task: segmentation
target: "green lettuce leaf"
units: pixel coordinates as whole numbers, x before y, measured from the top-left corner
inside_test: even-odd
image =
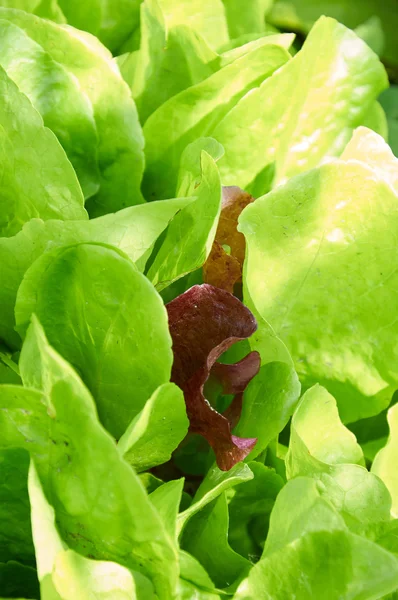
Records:
[[[345,531],[346,527],[343,519],[321,493],[318,484],[307,477],[297,477],[287,483],[278,496],[271,514],[269,530],[262,557],[270,556],[273,552],[277,552],[309,533],[331,530]]]
[[[362,466],[363,454],[352,433],[343,426],[339,418],[335,400],[323,387],[315,386],[305,393],[292,419],[289,448],[286,458],[286,474],[289,479],[302,475],[309,475],[320,481],[320,490],[343,516],[349,526],[355,531],[360,530],[363,525],[371,525],[390,519],[391,498],[386,487],[381,480]]]
[[[273,0],[253,0],[246,8],[240,0],[223,0],[229,32],[231,39],[238,38],[246,34],[257,33],[262,33],[266,30],[265,16],[272,7]]]
[[[198,32],[208,43],[211,47],[216,49],[226,43],[229,39],[226,19],[222,0],[191,0],[188,2],[182,2],[179,0],[159,0],[160,6],[165,16],[166,23],[168,28],[178,25],[187,25]]]
[[[44,253],[56,247],[84,242],[94,242],[112,245],[123,251],[136,265],[139,270],[143,271],[156,240],[177,212],[191,202],[195,198],[181,198],[130,207],[115,213],[87,221],[64,222],[57,220],[42,221],[34,219],[27,223],[17,235],[11,238],[0,239],[0,279],[8,282],[6,286],[0,286],[0,337],[12,348],[20,348],[20,339],[15,330],[14,308],[18,289],[25,273],[32,263]]]
[[[229,512],[229,524],[228,539],[232,548],[243,556],[254,562],[260,558],[268,531],[269,517],[276,498],[286,481],[272,469],[259,462],[253,461],[248,465],[253,474],[253,479],[233,488],[228,492],[229,498],[228,508]]]
[[[398,85],[391,85],[389,89],[385,90],[380,97],[380,102],[387,116],[388,132],[388,141],[395,156],[398,156]]]
[[[217,68],[211,64],[218,56],[196,31],[185,25],[179,25],[167,30],[164,16],[157,0],[146,0],[141,5],[141,43],[139,51],[122,56],[118,60],[122,75],[131,88],[142,123],[164,102],[184,89],[202,81],[212,74]]]
[[[4,383],[21,384],[21,381],[19,373],[18,365],[14,362],[12,353],[0,342],[0,383]]]
[[[57,526],[62,537],[69,547],[82,555],[99,560],[113,561],[144,574],[150,578],[160,599],[169,599],[175,588],[177,577],[177,553],[160,517],[150,501],[137,475],[121,457],[113,440],[99,423],[93,399],[73,369],[49,345],[37,320],[33,318],[21,354],[20,365],[24,386],[35,386],[37,390],[15,386],[1,386],[0,391],[0,421],[2,447],[19,447],[28,449],[37,469],[46,497],[50,498],[56,514]],[[46,551],[43,558],[48,566],[48,556]]]
[[[390,432],[385,447],[378,452],[374,460],[372,467],[372,472],[376,475],[381,478],[386,485],[392,497],[392,516],[398,517],[398,480],[397,471],[395,467],[398,448],[398,403],[388,410],[388,421]]]
[[[373,51],[380,56],[383,54],[385,43],[385,37],[381,20],[377,15],[373,15],[355,28],[355,32],[360,38],[364,40]]]
[[[135,105],[127,85],[123,80],[109,52],[92,36],[73,28],[62,26],[21,11],[0,8],[0,19],[8,21],[24,32],[24,45],[15,60],[19,73],[18,78],[23,78],[25,88],[30,82],[25,80],[25,67],[17,62],[28,52],[34,56],[34,70],[30,64],[28,71],[30,80],[37,73],[38,81],[29,92],[37,98],[38,90],[44,90],[48,96],[45,108],[53,118],[58,109],[64,111],[63,106],[50,108],[47,103],[59,102],[59,91],[55,94],[53,83],[48,89],[43,78],[41,62],[64,82],[59,84],[63,94],[73,93],[74,103],[79,101],[86,111],[85,127],[92,126],[89,122],[94,118],[98,141],[96,150],[99,173],[100,190],[86,203],[91,216],[97,216],[143,202],[140,187],[144,165],[143,148],[143,138]],[[67,107],[67,121],[63,123],[58,116],[54,129],[58,129],[67,122],[71,123],[76,136],[83,125],[83,113],[74,111],[73,105]],[[79,155],[81,162],[83,149],[73,148],[73,153]],[[84,135],[84,144],[92,150],[93,139],[89,142]],[[67,130],[63,135],[64,140],[69,134]],[[79,116],[82,126],[77,120]]]
[[[23,594],[32,598],[39,599],[40,594],[39,587],[39,583],[37,577],[37,573],[35,569],[15,561],[10,561],[6,563],[0,563],[0,588],[2,593],[14,598]]]
[[[300,465],[295,466],[295,454],[294,445],[296,441],[296,436],[305,443],[309,455],[321,462],[335,465],[344,463],[363,464],[363,453],[353,433],[346,428],[340,420],[335,399],[322,387],[316,385],[305,393],[301,400],[292,420],[292,433],[290,449],[286,459],[288,471],[292,477],[300,473]]]
[[[194,497],[192,504],[184,511],[178,515],[178,530],[180,534],[191,517],[199,512],[206,506],[221,495],[225,491],[239,484],[253,479],[253,474],[248,466],[243,463],[237,463],[233,468],[228,471],[221,471],[215,464],[209,470],[206,476],[202,481]]]
[[[143,471],[166,462],[171,458],[171,454],[185,437],[188,431],[189,422],[186,413],[185,403],[182,391],[175,385],[171,383],[159,387],[147,402],[144,407],[131,423],[120,439],[118,445],[119,451],[127,462],[133,466],[136,471]]]
[[[233,600],[282,600],[293,597],[299,600],[307,600],[325,597],[325,589],[329,600],[358,600],[368,598],[380,598],[384,595],[395,590],[398,585],[398,558],[376,544],[348,531],[343,521],[328,502],[320,494],[313,480],[306,478],[298,478],[289,482],[283,489],[277,499],[271,517],[269,535],[262,559],[253,567],[248,577],[240,586]]]
[[[202,175],[200,185],[197,191],[197,199],[177,213],[170,223],[160,241],[160,245],[154,252],[147,274],[149,279],[158,290],[162,290],[173,282],[203,265],[210,252],[214,239],[221,209],[221,183],[217,167],[213,159],[204,149],[200,154]]]
[[[162,519],[166,530],[173,541],[175,545],[176,551],[178,551],[178,536],[177,517],[182,496],[184,482],[183,478],[176,480],[172,480],[163,484],[155,489],[149,496],[151,502],[156,509],[159,515]]]
[[[51,344],[76,367],[95,398],[101,422],[116,438],[120,437],[151,395],[159,386],[169,381],[173,357],[166,310],[160,297],[150,283],[126,256],[115,248],[98,244],[80,244],[58,248],[45,254],[29,268],[19,289],[15,311],[18,331],[24,336],[33,312],[41,321]],[[153,340],[156,340],[156,353],[153,352]]]
[[[0,19],[0,64],[17,86],[30,100],[43,119],[46,126],[56,134],[75,170],[82,188],[85,198],[92,196],[98,191],[100,175],[97,162],[98,135],[93,112],[93,108],[86,95],[82,93],[77,81],[65,68],[58,63],[21,29],[9,21]]]
[[[228,529],[229,523],[228,506],[225,491],[220,496],[192,517],[183,532],[181,543],[182,547],[196,558],[203,565],[213,581],[220,588],[232,586],[236,581],[240,582],[250,569],[251,563],[231,548],[228,541]]]
[[[386,140],[388,139],[388,124],[386,114],[380,103],[376,100],[371,106],[369,110],[365,116],[362,121],[362,126],[370,129],[377,133],[381,136]]]
[[[0,563],[5,563],[10,560],[19,561],[27,565],[34,566],[34,551],[32,539],[30,519],[30,509],[27,485],[27,481],[29,465],[29,455],[25,450],[14,448],[0,451],[0,520],[2,524],[0,532]]]
[[[29,474],[29,494],[32,507],[32,526],[36,550],[42,600],[72,600],[94,594],[104,600],[112,600],[116,597],[121,600],[149,600],[155,597],[151,583],[143,575],[135,574],[119,564],[105,561],[96,561],[88,559],[69,549],[60,537],[56,527],[54,510],[45,497],[41,484],[33,463],[32,462]],[[136,582],[141,587],[139,591],[136,587]]]
[[[224,50],[219,54],[217,60],[212,63],[216,65],[220,68],[232,63],[233,61],[254,50],[265,45],[277,45],[289,50],[290,50],[295,37],[295,34],[283,33],[276,33],[274,34],[265,34],[250,40],[244,40],[243,44],[237,44]]]
[[[344,160],[360,161],[373,171],[376,177],[388,184],[398,197],[398,160],[393,154],[388,144],[378,135],[364,127],[360,127],[355,130],[350,142],[347,145],[341,157]]]
[[[283,362],[271,362],[261,367],[257,375],[252,380],[245,391],[240,420],[233,433],[242,437],[256,437],[258,442],[245,460],[252,460],[263,452],[271,441],[278,436],[287,423],[293,412],[299,398],[301,386],[294,368]]]
[[[271,362],[283,362],[293,367],[293,360],[284,342],[276,334],[274,330],[258,311],[250,297],[249,291],[247,287],[247,262],[246,260],[243,271],[243,291],[245,304],[251,311],[255,317],[258,327],[249,340],[251,350],[259,352],[261,359],[261,364],[264,365]]]
[[[186,581],[199,587],[210,591],[214,590],[214,585],[208,574],[203,567],[200,562],[196,560],[193,556],[183,550],[179,549],[180,569],[180,577]]]
[[[296,368],[306,389],[318,381],[330,391],[337,400],[342,421],[350,422],[376,414],[388,406],[398,382],[394,359],[395,351],[394,341],[396,328],[394,291],[397,258],[391,250],[395,245],[392,224],[396,218],[397,200],[393,157],[381,138],[372,132],[361,153],[368,152],[370,165],[365,165],[357,151],[346,155],[347,161],[335,161],[295,178],[246,208],[240,219],[240,228],[246,236],[247,245],[246,282],[250,297],[260,315],[267,320],[292,354]],[[267,223],[266,232],[262,223]]]
[[[20,384],[21,382],[20,377],[7,365],[0,360],[0,383],[3,384],[3,383]]]
[[[199,588],[194,584],[189,581],[180,578],[178,586],[178,596],[179,600],[220,600],[221,596],[218,594]]]
[[[242,96],[269,76],[289,59],[289,54],[284,48],[270,44],[261,46],[235,60],[203,81],[183,91],[171,98],[155,111],[145,123],[144,132],[146,143],[145,152],[147,164],[143,184],[143,190],[146,198],[150,200],[172,196],[175,192],[177,174],[182,153],[186,146],[197,138],[203,136],[213,136],[212,131],[216,129],[217,124],[235,105]]]
[[[202,152],[204,151],[212,157],[216,163],[224,154],[224,149],[214,138],[206,137],[202,137],[197,139],[186,147],[182,154],[179,168],[177,188],[179,196],[189,196],[198,194],[197,189],[201,183],[202,175]]]
[[[1,216],[0,221],[0,236],[11,236],[18,232],[26,222],[35,217],[45,219],[87,219],[87,214],[83,206],[83,196],[75,173],[55,135],[44,127],[42,119],[28,99],[0,67],[0,93],[2,100],[0,107],[1,141],[0,153],[2,168],[2,183],[0,197]],[[43,156],[47,157],[43,164]]]
[[[7,8],[13,8],[25,11],[34,14],[43,18],[46,18],[61,24],[65,23],[66,21],[65,17],[57,1],[58,0],[0,0],[0,6]]]
[[[300,52],[272,77],[263,82],[256,90],[242,98],[231,111],[222,118],[211,134],[225,147],[225,156],[220,162],[220,172],[224,185],[238,185],[245,190],[268,165],[275,162],[275,183],[280,183],[292,176],[317,166],[327,157],[338,156],[343,150],[354,128],[362,123],[363,118],[378,95],[387,85],[387,78],[384,67],[369,47],[352,32],[332,19],[322,17],[315,25]]]
[[[139,25],[139,14],[140,0],[112,0],[112,3],[105,0],[92,0],[81,2],[78,0],[57,0],[65,16],[70,24],[79,29],[83,29],[97,36],[112,52],[116,52],[122,45],[130,35]]]
[[[145,0],[141,6],[141,36],[140,49],[117,58],[117,62],[124,78],[131,88],[142,123],[160,106],[170,98],[183,90],[203,81],[217,71],[244,55],[265,44],[280,45],[288,50],[293,40],[294,34],[264,35],[257,39],[232,48],[219,54],[210,48],[198,31],[184,24],[168,28],[162,11],[157,0]]]
[[[398,555],[398,539],[397,535],[398,531],[398,520],[396,519],[387,522],[381,523],[378,531],[375,537],[375,541],[383,547],[388,550]]]
[[[396,294],[398,287],[398,146],[396,10],[392,11],[392,1],[302,0],[0,0],[0,173],[0,597],[36,600],[296,600],[398,600],[398,480],[397,476],[398,326]],[[209,306],[196,302],[209,286],[209,254],[216,256],[215,239],[228,267],[235,255],[232,240],[217,238],[224,185],[242,186],[253,201],[240,214],[238,233],[245,247],[234,296],[213,286]],[[189,411],[187,378],[201,342],[209,342],[215,330],[239,326],[234,316],[219,323],[221,291],[226,305],[239,303],[247,336],[222,354],[206,381],[218,349],[206,353],[197,374],[201,412]],[[227,438],[240,453],[213,454],[221,436],[208,437],[213,448],[194,431],[207,430],[217,415],[229,423]]]

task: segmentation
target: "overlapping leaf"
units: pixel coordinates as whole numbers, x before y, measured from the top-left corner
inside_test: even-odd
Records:
[[[0,8],[0,20],[7,22],[3,26],[7,31],[7,37],[2,36],[2,61],[10,71],[10,76],[28,95],[39,111],[43,111],[44,120],[60,138],[72,161],[76,165],[87,195],[92,196],[87,206],[91,215],[97,216],[143,202],[140,187],[143,169],[143,139],[136,109],[128,88],[114,64],[111,55],[94,37],[71,27],[64,27],[21,11]],[[60,96],[65,100],[60,106]],[[28,59],[29,67],[24,64]],[[52,152],[47,150],[51,159]],[[14,52],[16,46],[19,52]]]
[[[296,410],[292,420],[289,448],[286,458],[286,473],[288,478],[310,475],[320,482],[320,490],[343,516],[349,526],[355,531],[360,530],[364,525],[372,526],[381,522],[388,522],[390,518],[391,499],[386,487],[380,479],[367,471],[363,466],[363,454],[352,433],[340,422],[334,398],[319,386],[315,386],[304,394]]]
[[[383,55],[390,64],[397,64],[398,60],[397,52],[398,48],[395,31],[398,24],[396,6],[393,0],[387,0],[382,3],[378,3],[373,0],[364,0],[359,4],[345,0],[341,1],[331,0],[324,1],[314,0],[277,0],[267,18],[274,25],[294,31],[308,32],[312,25],[320,16],[324,14],[337,19],[348,27],[353,28],[358,27],[371,17],[377,16],[381,21],[386,40],[385,50]]]
[[[178,279],[190,273],[203,265],[210,252],[214,238],[221,207],[221,184],[217,167],[213,159],[205,150],[200,151],[195,143],[195,149],[199,150],[201,175],[200,184],[197,190],[189,190],[197,195],[196,200],[177,213],[168,226],[153,253],[146,274],[158,290],[162,290]],[[192,185],[191,163],[189,161],[187,178]],[[204,138],[200,145],[207,144]]]
[[[149,200],[173,196],[175,192],[176,175],[182,153],[186,146],[198,137],[211,135],[219,121],[226,115],[247,92],[269,76],[289,59],[289,54],[283,47],[272,45],[266,45],[255,49],[232,62],[203,81],[181,92],[163,104],[145,123],[144,132],[146,143],[145,152],[147,164],[143,184],[144,195]],[[172,127],[167,126],[172,123]]]
[[[247,208],[240,219],[241,229],[245,234],[248,248],[247,276],[246,283],[251,300],[262,317],[268,320],[278,336],[286,343],[305,387],[321,382],[336,398],[343,421],[348,422],[376,414],[388,405],[398,382],[395,366],[396,306],[395,298],[397,262],[394,225],[398,218],[394,176],[394,158],[382,139],[374,133],[362,140],[365,145],[359,154],[350,144],[345,155],[348,160],[333,162],[293,179]],[[366,147],[369,166],[362,162],[366,151]]]
[[[58,220],[41,221],[35,218],[25,225],[21,232],[12,238],[0,239],[0,279],[6,283],[0,287],[0,337],[10,348],[20,348],[20,339],[15,330],[14,310],[18,288],[28,268],[44,253],[61,246],[85,242],[109,244],[123,251],[136,265],[139,270],[143,271],[156,240],[176,213],[194,199],[182,198],[131,207],[99,218],[83,221],[62,222]]]
[[[80,554],[99,560],[113,561],[143,573],[153,581],[159,598],[169,599],[176,585],[177,575],[177,556],[171,539],[136,474],[121,457],[113,440],[99,423],[93,399],[76,373],[49,345],[37,320],[33,319],[22,352],[20,364],[24,387],[4,386],[0,387],[2,447],[21,447],[28,450],[34,462],[46,497],[51,500],[60,534],[68,546]],[[39,569],[39,580],[45,574],[52,556],[48,553],[49,541],[44,541],[43,565]],[[43,527],[39,525],[33,536],[44,534]]]
[[[377,454],[372,465],[372,472],[383,480],[390,492],[392,499],[392,513],[394,517],[398,517],[398,479],[396,470],[394,467],[398,451],[397,435],[398,411],[398,405],[394,405],[388,412],[388,421],[390,430],[390,434],[386,444]]]
[[[0,146],[2,182],[0,197],[1,214],[0,221],[0,236],[11,236],[18,232],[26,222],[33,218],[70,220],[88,218],[83,206],[83,196],[75,173],[64,151],[53,133],[44,127],[42,119],[28,99],[17,87],[0,66],[0,92],[2,100],[0,108],[1,138]]]
[[[379,598],[395,590],[398,585],[398,564],[397,557],[370,541],[349,532],[341,518],[330,503],[325,500],[319,492],[313,480],[300,477],[289,482],[280,493],[271,516],[269,536],[262,559],[254,566],[247,579],[242,582],[234,599],[239,600],[256,600],[260,598],[267,600],[282,600],[288,597],[294,597],[298,600],[306,600],[320,598],[327,591],[327,595],[330,600],[337,600],[342,597],[348,600],[363,598]]]
[[[32,314],[36,314],[42,322],[51,343],[79,372],[94,396],[102,423],[117,439],[123,434],[132,419],[139,413],[158,386],[169,381],[172,361],[171,340],[167,324],[167,314],[161,299],[151,284],[124,254],[112,247],[96,244],[80,244],[55,249],[38,259],[27,272],[19,289],[16,307],[16,321],[19,332],[24,336]],[[156,339],[156,355],[153,354],[153,343]],[[120,360],[120,351],[125,359]]]
[[[340,155],[349,139],[354,128],[362,124],[362,120],[373,102],[388,83],[384,67],[370,48],[352,32],[332,19],[322,17],[314,26],[301,51],[272,77],[266,80],[255,90],[241,99],[232,110],[223,117],[211,133],[225,147],[225,156],[219,164],[223,185],[239,185],[245,189],[254,184],[256,178],[271,162],[276,164],[275,182],[279,183],[297,174],[319,165],[328,157]]]

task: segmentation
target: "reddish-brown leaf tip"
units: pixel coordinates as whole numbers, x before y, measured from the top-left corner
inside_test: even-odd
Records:
[[[245,239],[243,234],[238,231],[237,227],[240,214],[247,205],[255,200],[250,194],[235,186],[230,186],[222,188],[222,208],[216,233],[214,242],[209,256],[203,268],[203,278],[205,282],[221,288],[233,293],[235,283],[241,281],[242,271],[245,255]],[[223,246],[228,246],[230,250],[229,254],[224,250]]]

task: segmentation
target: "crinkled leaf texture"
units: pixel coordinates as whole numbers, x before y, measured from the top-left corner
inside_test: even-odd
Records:
[[[330,18],[322,17],[314,26],[303,47],[290,61],[250,93],[243,97],[217,125],[211,134],[225,147],[225,156],[220,162],[220,172],[224,185],[238,185],[247,190],[268,164],[275,163],[275,183],[281,183],[293,176],[319,165],[327,158],[340,155],[349,139],[354,128],[362,124],[364,118],[377,96],[388,84],[386,72],[378,58],[368,46],[350,30]]]
[[[193,287],[167,305],[170,332],[172,337],[174,358],[172,373],[172,380],[183,390],[190,424],[190,430],[205,437],[215,452],[218,466],[224,470],[228,470],[237,462],[244,459],[254,446],[257,440],[250,438],[242,438],[232,435],[230,421],[214,409],[204,397],[203,388],[217,359],[235,342],[249,337],[256,329],[255,319],[248,309],[236,298],[229,293],[206,284]],[[243,360],[235,373],[220,365],[215,368],[223,369],[223,376],[227,376],[231,391],[241,395],[248,382],[244,374],[248,366],[251,377],[259,367],[259,356],[255,353],[251,353],[250,365]],[[239,372],[244,368],[243,375]],[[254,370],[251,361],[255,364]]]
[[[312,477],[319,481],[319,490],[331,502],[344,518],[348,526],[355,532],[364,526],[371,527],[380,522],[388,522],[390,518],[391,498],[387,488],[380,479],[363,467],[363,453],[354,436],[340,421],[335,400],[323,387],[316,385],[304,394],[293,416],[289,448],[286,458],[286,474],[288,479],[303,475]]]
[[[168,330],[166,310],[160,297],[152,285],[125,254],[110,246],[84,243],[55,249],[45,254],[29,268],[19,289],[16,305],[16,321],[19,332],[24,335],[33,312],[39,317],[51,343],[79,372],[94,396],[102,424],[118,439],[123,434],[133,418],[142,410],[149,397],[159,386],[169,381],[172,362],[171,338]],[[153,352],[153,340],[156,340],[156,353]]]
[[[294,38],[294,34],[258,35],[259,39],[242,40],[243,45],[239,44],[219,54],[213,50],[195,27],[192,21],[185,20],[179,24],[170,24],[157,0],[146,0],[141,5],[140,42],[139,50],[124,54],[116,59],[122,74],[130,87],[140,116],[141,124],[145,122],[152,113],[169,99],[184,90],[203,81],[214,73],[240,57],[263,45],[274,44],[289,48]],[[193,0],[188,3],[182,4],[177,9],[192,7]],[[214,25],[214,0],[211,7]],[[252,12],[250,5],[250,10],[245,11],[247,15]],[[200,9],[204,9],[202,0]],[[178,13],[174,9],[173,16]]]
[[[252,569],[247,579],[243,581],[234,597],[235,600],[284,600],[291,597],[300,600],[315,600],[326,597],[330,600],[364,600],[368,598],[380,598],[396,589],[398,585],[398,558],[375,543],[349,532],[343,520],[330,503],[323,498],[315,482],[309,478],[299,477],[289,482],[280,492],[271,515],[269,534],[262,558]]]
[[[361,127],[343,153],[343,160],[336,160],[294,178],[246,208],[240,219],[240,229],[245,234],[247,243],[246,282],[250,298],[259,314],[267,320],[292,354],[296,367],[305,389],[318,382],[330,391],[337,400],[342,421],[349,422],[374,415],[387,407],[398,384],[396,337],[398,333],[396,314],[396,292],[398,281],[398,258],[395,230],[398,224],[397,179],[397,161],[382,138],[369,130]]]
[[[32,516],[32,529],[36,551],[38,571],[42,600],[73,600],[87,597],[94,594],[104,600],[150,600],[154,594],[150,581],[138,573],[134,573],[121,565],[110,561],[97,561],[91,560],[69,549],[60,536],[56,526],[56,516],[53,507],[48,503],[33,461],[32,460],[29,473],[29,494]],[[141,594],[142,589],[147,590],[147,594]],[[136,582],[140,589],[136,589]]]
[[[149,117],[144,126],[146,165],[143,187],[145,197],[150,200],[173,196],[176,188],[178,169],[182,153],[187,145],[202,136],[211,136],[221,118],[225,116],[244,95],[269,76],[290,58],[288,51],[277,45],[264,45],[241,56],[201,82],[182,91],[168,100]]]

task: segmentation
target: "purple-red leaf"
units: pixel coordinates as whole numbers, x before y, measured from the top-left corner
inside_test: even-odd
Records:
[[[226,291],[207,284],[192,287],[167,305],[170,331],[173,341],[174,362],[172,372],[172,380],[183,390],[190,424],[190,430],[206,438],[216,454],[217,463],[220,469],[227,470],[246,457],[257,443],[255,438],[239,438],[231,434],[231,429],[239,418],[243,392],[249,382],[258,371],[260,364],[258,352],[253,352],[234,365],[223,365],[215,361],[233,344],[252,335],[258,326],[252,313],[235,297]],[[233,393],[237,394],[230,408],[223,416],[217,412],[204,397],[203,388],[211,373],[219,378],[225,393]]]
[[[223,394],[237,394],[243,392],[251,380],[258,372],[260,364],[259,365],[260,358],[258,352],[252,352],[238,362],[234,364],[215,363],[211,372],[219,381],[223,385]]]

